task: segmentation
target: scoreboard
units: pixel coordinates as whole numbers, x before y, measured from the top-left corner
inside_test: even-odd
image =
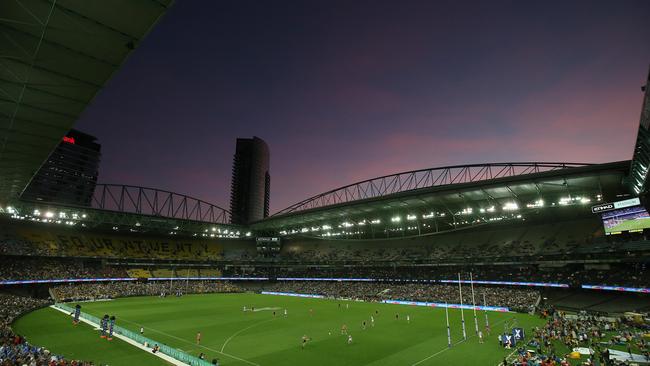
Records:
[[[281,249],[281,239],[278,237],[256,237],[256,244],[257,252],[262,254],[269,255],[274,255],[279,253]]]

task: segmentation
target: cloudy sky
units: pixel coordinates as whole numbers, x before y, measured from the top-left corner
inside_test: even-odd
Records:
[[[104,149],[99,181],[149,186],[184,193],[228,208],[230,177],[236,137],[258,136],[267,141],[271,151],[271,212],[311,196],[352,182],[401,171],[454,164],[515,161],[605,162],[630,159],[639,119],[642,96],[641,88],[650,67],[650,1],[403,1],[354,0],[330,1],[244,1],[178,0],[83,114],[76,127],[97,136]]]

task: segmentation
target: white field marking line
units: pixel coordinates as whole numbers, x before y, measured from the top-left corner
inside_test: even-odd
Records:
[[[450,347],[447,347],[413,364],[410,366],[415,366],[436,356],[450,349]],[[503,322],[508,319],[503,319],[499,321],[494,323],[495,325],[498,324],[503,323]],[[467,340],[462,340],[453,344],[453,346],[457,345],[466,341]],[[469,335],[468,339],[471,338],[478,336],[475,334],[470,336]]]
[[[129,338],[119,334],[113,334],[113,336],[125,342],[150,354],[151,354],[150,349]],[[169,356],[161,352],[154,353],[154,355],[164,360],[173,365],[182,366],[188,366],[188,365]],[[86,319],[80,317],[80,321],[89,325],[93,327],[97,327],[97,325]],[[66,315],[70,314],[64,310],[51,305],[50,308],[61,312]],[[100,328],[95,328],[96,331]]]
[[[506,355],[506,360],[510,358],[516,351],[516,349],[514,350],[507,356]],[[501,366],[502,364],[501,360],[496,366]]]
[[[444,352],[450,349],[450,347],[448,347],[446,348],[441,350],[421,360],[417,362],[410,366],[414,366],[419,364]],[[451,345],[454,346],[455,346],[461,343],[465,342],[465,340],[461,340]]]
[[[178,340],[195,346],[201,348],[218,353],[225,356],[247,363],[254,366],[261,366],[261,365],[245,359],[236,356],[231,354],[225,353],[215,349],[211,348],[198,344],[196,344],[168,333],[149,327],[146,328],[146,329]],[[123,317],[120,317],[120,320],[143,327],[144,325],[128,320]]]
[[[252,310],[253,312],[264,311],[269,311],[280,310],[283,308],[279,307],[266,307],[262,308],[257,308],[254,310]],[[250,310],[246,310],[249,311],[251,311]]]
[[[238,335],[247,330],[262,324],[270,322],[276,320],[276,318],[271,318],[273,319],[270,319],[253,324],[236,332],[227,339],[224,343],[221,348],[222,353],[226,346],[229,342],[231,340]]]

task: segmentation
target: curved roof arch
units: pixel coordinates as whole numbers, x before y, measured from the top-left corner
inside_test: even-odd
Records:
[[[111,184],[97,184],[91,202],[91,208],[126,213],[132,213],[202,222],[228,224],[232,213],[228,210],[194,197],[173,192],[154,188],[129,185]]]
[[[271,216],[277,216],[312,209],[321,208],[333,205],[367,199],[387,196],[392,194],[439,186],[485,181],[499,178],[510,177],[556,170],[588,166],[594,164],[586,163],[552,162],[507,162],[503,163],[493,163],[458,165],[421,169],[397,173],[364,180],[337,188],[311,197],[290,206]]]

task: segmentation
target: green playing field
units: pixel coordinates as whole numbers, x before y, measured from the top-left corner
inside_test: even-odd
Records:
[[[207,361],[217,357],[221,365],[254,366],[305,365],[371,366],[390,365],[422,366],[435,365],[495,365],[511,352],[498,346],[497,333],[504,331],[504,323],[511,323],[516,317],[518,326],[530,330],[533,326],[542,324],[541,320],[530,315],[492,312],[488,313],[493,335],[485,337],[485,344],[480,344],[474,330],[474,317],[472,311],[464,311],[468,338],[463,342],[460,310],[449,309],[453,347],[448,349],[444,309],[411,306],[253,294],[211,294],[207,295],[187,295],[180,298],[135,297],[103,302],[82,303],[82,311],[100,317],[106,314],[117,316],[117,324],[137,332],[144,326],[145,336],[195,355],[205,353]],[[19,319],[15,324],[16,331],[27,336],[28,340],[37,345],[45,345],[53,351],[71,358],[81,358],[112,366],[127,365],[163,365],[163,361],[137,348],[117,340],[110,342],[100,339],[97,332],[87,325],[72,326],[69,318],[61,312],[51,309],[42,309]],[[353,343],[348,344],[347,336],[341,334],[341,327],[346,324]],[[484,330],[485,314],[478,312],[479,327]],[[303,349],[301,343],[302,336],[307,336],[310,340]],[[202,333],[201,344],[196,343],[197,331]],[[255,311],[243,311],[244,306],[250,309],[255,306]],[[367,324],[364,331],[362,321]],[[375,321],[372,327],[371,315]]]

